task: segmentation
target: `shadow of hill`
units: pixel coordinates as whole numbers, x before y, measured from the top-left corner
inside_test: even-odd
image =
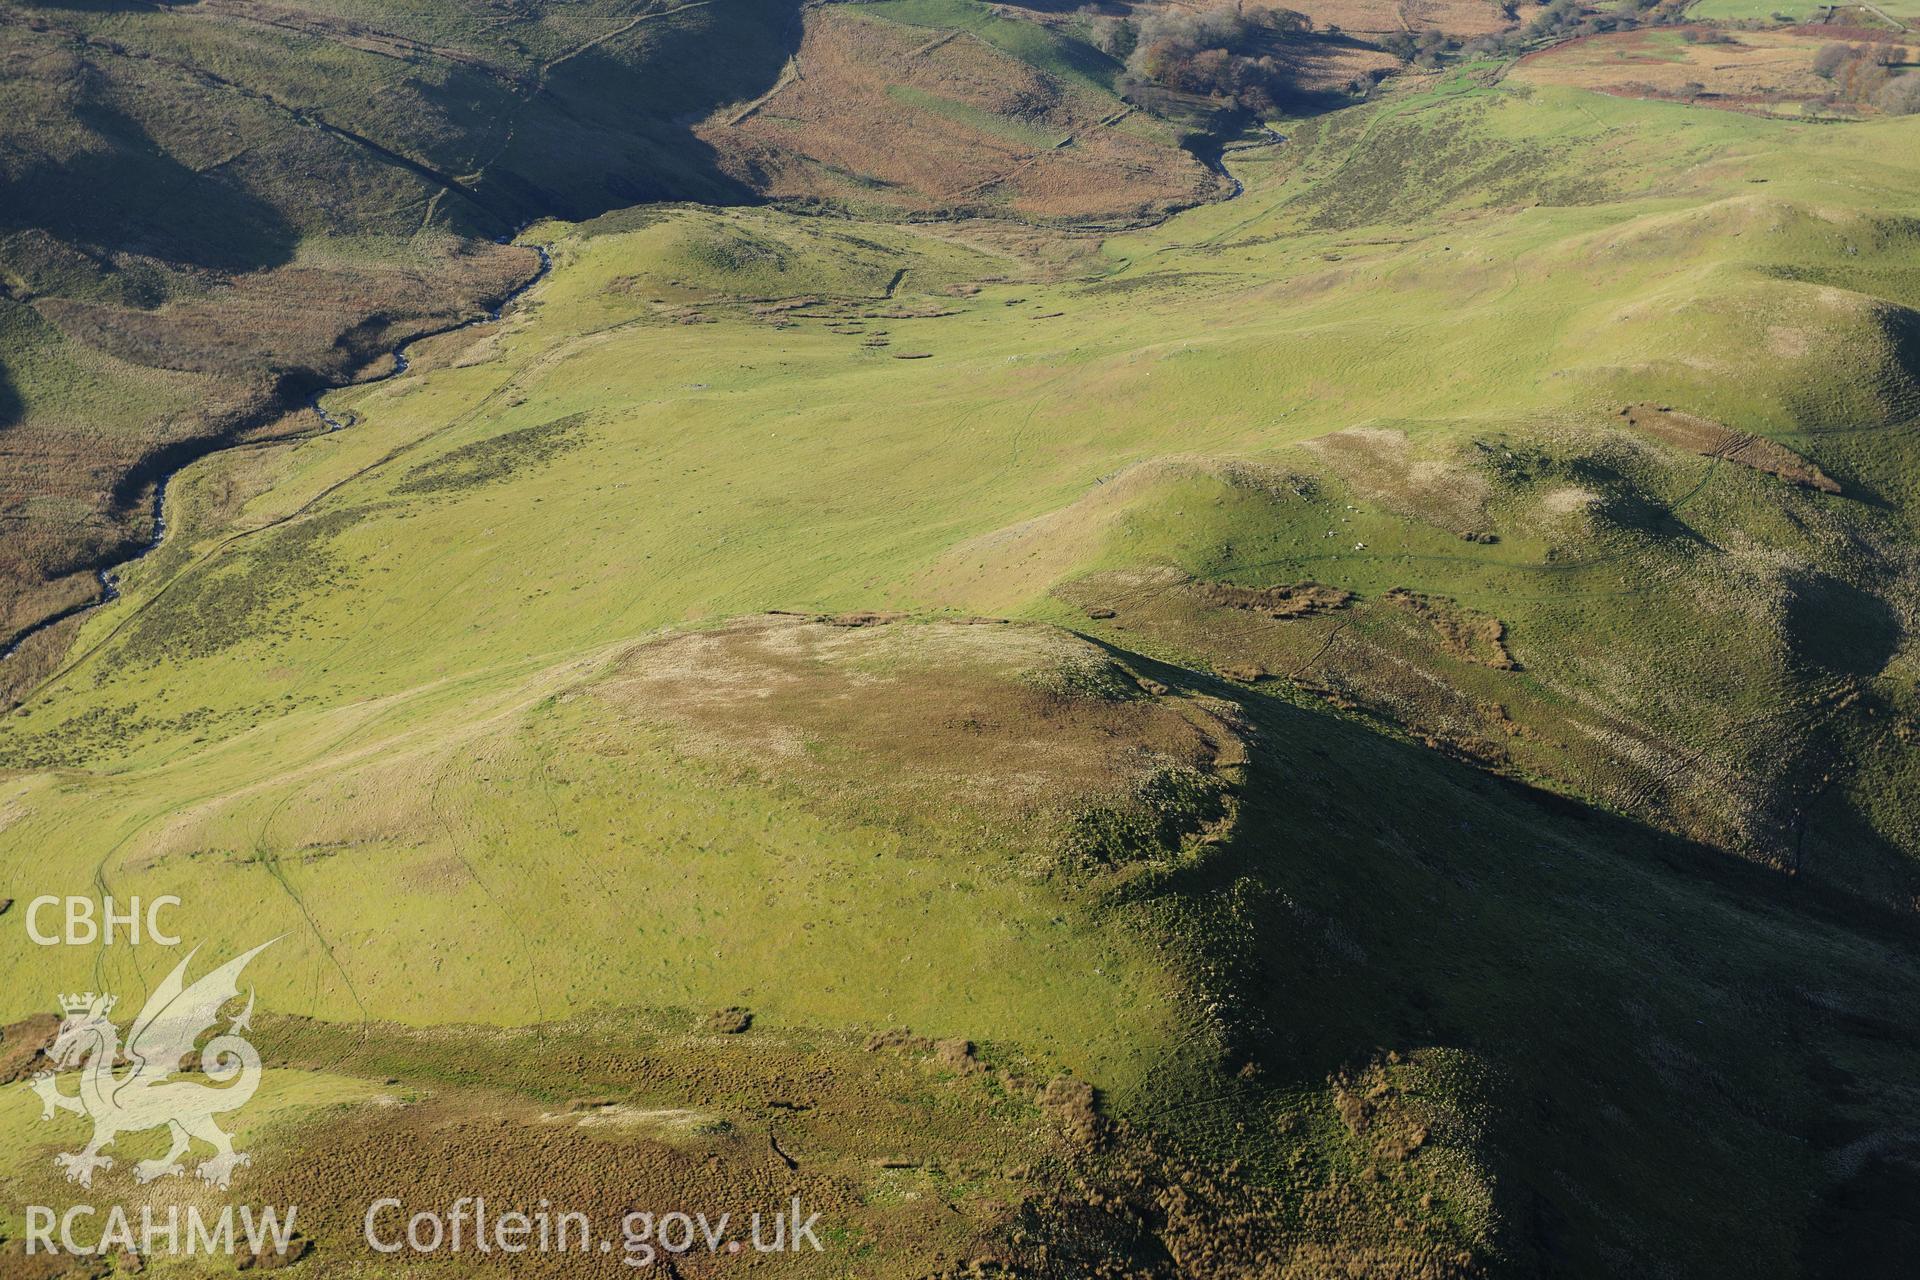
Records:
[[[5,364],[4,360],[0,360],[0,431],[19,422],[24,411],[24,405]]]
[[[83,103],[72,114],[99,145],[62,160],[40,155],[14,176],[0,176],[0,232],[38,230],[101,255],[124,251],[160,258],[182,266],[232,272],[256,270],[289,262],[299,236],[287,217],[271,203],[221,176],[196,173],[162,147],[143,123],[118,108],[97,101]]]
[[[1783,629],[1798,661],[1821,670],[1860,677],[1877,676],[1893,658],[1903,640],[1901,622],[1891,605],[1878,596],[1826,574],[1808,573],[1794,580],[1787,596]]]
[[[580,50],[539,69],[529,85],[513,89],[479,75],[455,74],[442,86],[421,88],[423,100],[451,120],[470,112],[474,94],[490,95],[499,116],[509,122],[501,149],[476,186],[481,199],[517,226],[544,216],[580,221],[641,202],[687,200],[711,204],[756,203],[760,197],[720,169],[714,149],[694,134],[692,125],[727,103],[754,98],[772,86],[800,43],[800,8],[793,0],[732,0],[691,13],[663,11],[659,21],[642,21],[626,38]]]
[[[1493,1170],[1501,1240],[1512,1274],[1767,1274],[1894,1275],[1920,1242],[1919,1149],[1904,1103],[1920,1086],[1920,969],[1914,922],[1380,734],[1363,722],[1110,649],[1162,683],[1232,698],[1249,709],[1256,742],[1236,833],[1225,846],[1150,885],[1184,911],[1230,983],[1223,999],[1240,1031],[1213,1087],[1222,1149],[1235,1155],[1232,1124],[1271,1124],[1281,1101],[1375,1060],[1440,1048],[1465,1052],[1487,1068],[1485,1154]],[[1740,1259],[1722,1252],[1730,1238],[1753,1244]]]
[[[333,82],[316,85],[302,66],[307,52],[276,30],[201,15],[186,29],[162,19],[100,28],[85,15],[154,11],[154,6],[72,1],[36,7],[71,16],[16,33],[22,52],[72,61],[67,75],[36,64],[37,110],[55,118],[20,127],[31,137],[82,128],[86,146],[40,148],[44,157],[0,184],[0,230],[34,228],[106,255],[128,251],[182,266],[236,272],[284,264],[304,231],[393,232],[408,222],[392,206],[410,200],[456,231],[492,239],[545,216],[581,220],[643,200],[751,201],[754,194],[723,173],[691,126],[721,105],[755,96],[773,84],[801,35],[797,0],[728,0],[644,10],[540,64],[526,46],[470,33],[491,60],[421,45],[422,73],[395,72],[393,60],[362,49],[324,13],[297,14],[342,62]],[[220,59],[181,58],[180,29],[226,34]],[[220,150],[222,135],[245,143],[204,173],[175,157]],[[397,184],[372,181],[367,166],[399,171]],[[315,130],[342,150],[314,149]]]

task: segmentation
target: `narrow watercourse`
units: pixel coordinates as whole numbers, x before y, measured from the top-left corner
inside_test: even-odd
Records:
[[[165,500],[169,484],[183,469],[205,458],[237,447],[248,447],[247,442],[212,440],[203,443],[203,447],[187,446],[185,456],[168,467],[152,483],[150,536],[130,552],[94,570],[99,592],[93,599],[75,604],[26,626],[0,645],[0,662],[10,660],[29,639],[70,619],[118,600],[120,572],[160,548],[166,533]],[[343,387],[369,385],[394,379],[409,371],[408,349],[420,342],[500,320],[507,309],[547,277],[554,262],[546,245],[531,244],[540,259],[537,270],[492,307],[466,320],[411,337],[377,359],[390,360],[390,367],[370,377],[354,377],[339,386],[325,386],[309,395],[307,404],[328,432],[343,430],[352,425],[351,420],[334,417],[323,404],[324,395]]]

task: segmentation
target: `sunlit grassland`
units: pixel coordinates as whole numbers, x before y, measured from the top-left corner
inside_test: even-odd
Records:
[[[1850,454],[1820,433],[1887,412],[1822,342],[1873,316],[1768,267],[1896,259],[1903,242],[1872,229],[1920,195],[1915,121],[1820,128],[1555,90],[1488,89],[1465,77],[1289,129],[1289,142],[1233,158],[1247,195],[1108,242],[1091,273],[1049,280],[955,231],[685,207],[527,233],[553,246],[555,273],[465,360],[328,397],[355,425],[253,461],[252,493],[214,502],[236,459],[212,458],[183,476],[168,549],[126,571],[123,599],[88,620],[66,669],[4,726],[0,861],[17,900],[91,884],[119,895],[180,892],[186,928],[216,950],[290,933],[256,968],[265,1000],[330,1018],[533,1021],[596,1005],[749,1003],[790,1024],[896,1025],[1015,1042],[1128,1093],[1192,1031],[1179,964],[1155,950],[1147,906],[1089,908],[1060,885],[901,846],[899,832],[764,783],[712,778],[663,738],[631,737],[570,701],[622,649],[658,631],[764,610],[939,609],[1073,620],[1040,578],[953,584],[936,570],[956,544],[1067,506],[1128,465],[1178,455],[1229,456],[1312,470],[1299,442],[1356,425],[1403,429],[1419,449],[1602,428],[1625,400],[1660,400],[1789,441],[1843,472]],[[1065,571],[1159,562],[1252,584],[1314,578],[1368,594],[1403,585],[1499,612],[1518,630],[1559,610],[1559,632],[1682,634],[1694,616],[1632,591],[1620,569],[1575,576],[1545,564],[1548,536],[1523,530],[1488,547],[1327,480],[1328,504],[1289,514],[1193,511],[1204,491],[1178,488],[1132,532]],[[0,1014],[25,1014],[56,989],[153,983],[155,961],[125,951],[24,953]],[[566,430],[483,480],[422,488],[459,449]],[[1718,479],[1699,502],[1734,523],[1760,518],[1760,477]],[[365,843],[308,847],[318,816],[364,811]],[[1709,466],[1683,456],[1654,481],[1676,502]],[[1766,339],[1806,308],[1801,355]]]

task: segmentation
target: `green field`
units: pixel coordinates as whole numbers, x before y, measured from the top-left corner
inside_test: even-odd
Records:
[[[1778,4],[1768,3],[1764,0],[1702,0],[1687,10],[1689,17],[1705,21],[1770,21],[1781,15],[1796,22],[1807,21],[1818,17],[1825,6],[1791,0]]]
[[[1384,1274],[1843,1274],[1911,1243],[1913,1176],[1901,1153],[1919,1090],[1911,909],[1920,885],[1914,627],[1920,412],[1920,120],[1804,124],[1449,74],[1289,127],[1286,142],[1232,157],[1244,194],[1129,233],[1042,247],[974,229],[674,203],[528,228],[555,268],[504,320],[424,345],[408,375],[325,397],[350,430],[200,460],[171,483],[163,548],[123,570],[120,600],[88,615],[62,661],[0,729],[0,876],[6,894],[180,895],[182,932],[224,955],[284,933],[254,968],[263,1009],[368,1034],[343,1059],[345,1076],[476,1084],[443,1063],[389,1067],[412,1027],[572,1028],[599,1017],[746,1006],[782,1045],[888,1031],[970,1040],[995,1067],[1094,1084],[1106,1109],[1205,1170],[1238,1162],[1216,1256],[1180,1255],[1192,1274],[1250,1274],[1256,1256]],[[41,1011],[54,990],[145,991],[165,968],[154,952],[26,947],[12,926],[0,1021]],[[1788,450],[1838,482],[1832,494],[1630,427],[1627,405],[1660,405]],[[1265,594],[1308,583],[1353,597],[1294,617]],[[734,1085],[703,1105],[758,1133],[760,1096]],[[870,5],[894,21],[955,25],[947,5]],[[842,1155],[878,1204],[873,1147]],[[1176,1215],[1169,1250],[1211,1237]],[[359,1097],[323,1074],[314,1106]],[[524,1091],[571,1097],[558,1067]],[[951,1199],[1018,1198],[988,1179]],[[970,1094],[947,1120],[999,1112]],[[893,1274],[883,1250],[849,1270]]]

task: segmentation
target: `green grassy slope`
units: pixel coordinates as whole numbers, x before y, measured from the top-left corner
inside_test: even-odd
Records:
[[[1688,10],[1689,16],[1702,20],[1744,20],[1765,22],[1780,14],[1800,22],[1819,17],[1824,6],[1788,0],[1784,3],[1768,3],[1763,0],[1705,0]]]
[[[734,199],[745,195],[690,132],[691,119],[770,84],[798,31],[793,6],[756,0],[651,7],[601,1],[493,14],[458,6],[259,5],[219,0],[197,5],[11,5],[0,23],[0,308],[0,421],[14,441],[3,505],[16,534],[0,552],[0,644],[97,592],[88,569],[119,558],[146,540],[151,481],[200,446],[265,428],[318,385],[341,382],[406,336],[469,319],[535,270],[529,255],[490,246],[536,216],[586,217],[648,198]],[[41,670],[65,630],[25,654],[25,665]]]
[[[1076,80],[1092,88],[1111,92],[1122,64],[1095,49],[1037,25],[1008,18],[973,0],[884,0],[863,7],[872,16],[907,25],[968,32],[993,46],[1062,79]]]
[[[1049,280],[955,232],[678,206],[534,228],[557,268],[507,323],[447,343],[410,376],[329,397],[354,429],[277,451],[210,458],[180,478],[175,534],[81,630],[66,666],[0,729],[0,862],[18,899],[90,882],[119,895],[180,892],[188,931],[222,947],[291,934],[259,967],[263,1002],[330,1020],[549,1022],[608,1007],[753,1005],[777,1029],[911,1027],[1079,1076],[1207,1168],[1243,1164],[1187,1274],[1241,1274],[1264,1254],[1405,1275],[1461,1263],[1518,1273],[1847,1273],[1841,1248],[1874,1220],[1891,1257],[1914,1224],[1871,1190],[1896,1158],[1849,1165],[1840,1152],[1897,1151],[1913,1094],[1912,813],[1914,363],[1911,120],[1825,128],[1457,77],[1298,128],[1284,146],[1240,158],[1247,195],[1108,242],[1090,274]],[[1841,484],[1830,495],[1623,425],[1622,405],[1659,402],[1797,451]],[[745,645],[722,620],[767,610],[1017,616],[1023,625],[811,629],[909,639]],[[1035,722],[1069,746],[1079,725],[1172,760],[1117,798],[1013,752]],[[42,991],[151,983],[151,958],[20,949],[0,1016],[37,1009]],[[1342,611],[1284,620],[1234,605],[1235,594],[1311,581],[1357,595]],[[933,639],[979,630],[984,675]],[[1022,791],[1074,801],[1036,824]]]

